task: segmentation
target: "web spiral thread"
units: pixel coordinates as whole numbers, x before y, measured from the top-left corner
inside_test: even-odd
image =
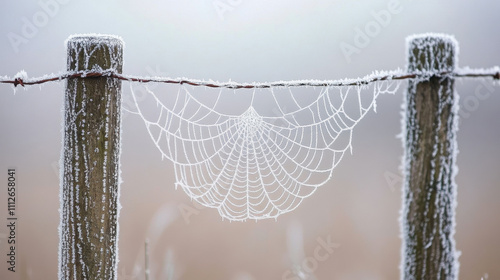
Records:
[[[180,186],[192,199],[207,207],[216,208],[221,216],[232,221],[254,220],[273,218],[295,209],[303,200],[311,195],[331,178],[332,172],[348,150],[352,150],[353,129],[370,109],[375,109],[377,95],[386,92],[393,93],[400,87],[397,81],[384,81],[367,86],[307,88],[309,96],[306,102],[289,88],[263,90],[258,93],[254,91],[249,105],[239,114],[222,113],[222,101],[232,90],[220,90],[211,105],[201,101],[191,93],[193,89],[188,86],[179,86],[178,92],[167,92],[176,95],[174,102],[164,102],[149,88],[145,86],[142,91],[157,105],[153,108],[145,106],[139,101],[137,89],[131,86],[132,95],[138,114],[144,122],[151,138],[163,157],[172,161],[175,167],[176,187]],[[262,104],[255,101],[256,95],[270,93],[274,102],[272,114],[260,113]]]

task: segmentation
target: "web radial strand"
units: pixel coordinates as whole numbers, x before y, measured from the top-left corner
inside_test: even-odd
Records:
[[[223,109],[232,106],[224,100],[233,98],[237,94],[232,90],[219,90],[215,93],[195,94],[197,89],[181,86],[165,93],[171,100],[165,101],[148,87],[131,88],[132,95],[138,114],[144,122],[151,138],[163,157],[172,161],[175,167],[176,183],[193,199],[204,206],[218,209],[221,216],[230,220],[236,220],[276,218],[281,214],[292,211],[306,198],[331,178],[332,172],[347,151],[352,149],[353,128],[375,105],[376,98],[381,93],[394,93],[400,84],[391,80],[357,87],[287,88],[274,88],[262,90],[252,90],[248,103],[237,113],[227,113]]]

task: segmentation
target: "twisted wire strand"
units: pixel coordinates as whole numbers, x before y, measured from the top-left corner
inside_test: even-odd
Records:
[[[0,83],[13,84],[16,88],[19,84],[24,87],[30,85],[42,84],[49,82],[75,78],[89,78],[108,77],[131,82],[148,83],[185,84],[193,86],[216,88],[243,89],[271,88],[276,87],[329,87],[334,86],[338,87],[345,86],[354,86],[367,85],[378,81],[395,80],[418,79],[427,79],[432,77],[473,78],[486,78],[490,77],[496,80],[500,80],[500,68],[498,66],[488,69],[476,69],[464,68],[454,72],[428,72],[406,73],[400,70],[376,72],[363,78],[332,80],[309,80],[287,81],[281,81],[257,83],[220,82],[183,78],[157,77],[146,77],[130,76],[117,73],[114,69],[110,69],[101,71],[87,71],[67,72],[52,76],[47,76],[29,79],[20,77],[8,78],[9,77],[0,78]]]

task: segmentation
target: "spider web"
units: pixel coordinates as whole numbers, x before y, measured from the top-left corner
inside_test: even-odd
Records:
[[[171,101],[164,101],[152,91],[152,87],[130,88],[137,113],[144,122],[151,138],[163,157],[172,161],[175,167],[176,187],[180,186],[191,198],[204,206],[217,209],[221,216],[230,220],[241,221],[248,219],[276,218],[281,214],[292,211],[306,198],[331,178],[332,172],[348,150],[352,152],[352,130],[370,109],[375,109],[377,96],[383,92],[395,93],[400,83],[393,81],[384,81],[367,86],[345,87],[295,88],[285,87],[243,92],[225,89],[196,95],[196,88],[181,85],[175,90],[166,90]],[[150,106],[146,105],[146,99],[150,99]],[[228,108],[234,111],[230,113],[226,112]]]

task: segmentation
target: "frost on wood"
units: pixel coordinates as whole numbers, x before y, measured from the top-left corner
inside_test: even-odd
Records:
[[[119,201],[119,171],[121,100],[121,82],[111,78],[101,77],[92,79],[68,78],[65,95],[63,148],[61,162],[63,168],[61,174],[60,205],[60,218],[59,279],[116,279]],[[123,49],[121,40],[117,37],[100,35],[91,37],[85,35],[73,36],[67,41],[67,71],[80,71],[114,69],[121,74]]]
[[[458,97],[453,87],[454,80],[449,77],[441,78],[430,75],[427,79],[410,81],[404,105],[403,131],[405,155],[404,160],[405,178],[403,192],[403,204],[401,220],[403,245],[402,250],[401,279],[409,280],[426,279],[458,279],[458,255],[455,248],[454,232],[455,228],[456,186],[454,179],[457,172],[456,163],[457,145],[456,141],[457,125]],[[454,71],[457,66],[457,55],[458,47],[453,37],[433,33],[410,37],[408,41],[408,71],[419,71],[426,73]]]
[[[235,98],[231,90],[221,90],[208,97],[206,92],[201,96],[212,101],[205,102],[193,94],[194,88],[181,86],[178,90],[161,93],[174,98],[169,102],[164,102],[148,87],[131,88],[137,109],[152,139],[164,158],[171,160],[174,164],[176,176],[176,187],[180,186],[190,197],[206,207],[216,208],[223,218],[234,220],[277,218],[281,214],[294,210],[305,198],[313,194],[317,188],[327,182],[346,151],[350,151],[353,128],[375,105],[375,101],[380,92],[395,92],[398,82],[380,82],[371,86],[347,87],[332,87],[293,89],[302,93],[294,93],[291,88],[274,88],[248,92],[248,103],[243,103],[245,96],[231,104],[226,99]],[[234,107],[243,104],[238,112],[225,113],[223,108]],[[146,98],[151,100],[151,107],[144,106]],[[258,100],[264,97],[268,99],[264,102]]]
[[[440,72],[454,72],[458,67],[458,58],[459,48],[458,43],[454,37],[450,35],[435,33],[425,33],[423,34],[413,35],[406,38],[407,54],[407,73],[417,73],[426,74],[430,76]]]

